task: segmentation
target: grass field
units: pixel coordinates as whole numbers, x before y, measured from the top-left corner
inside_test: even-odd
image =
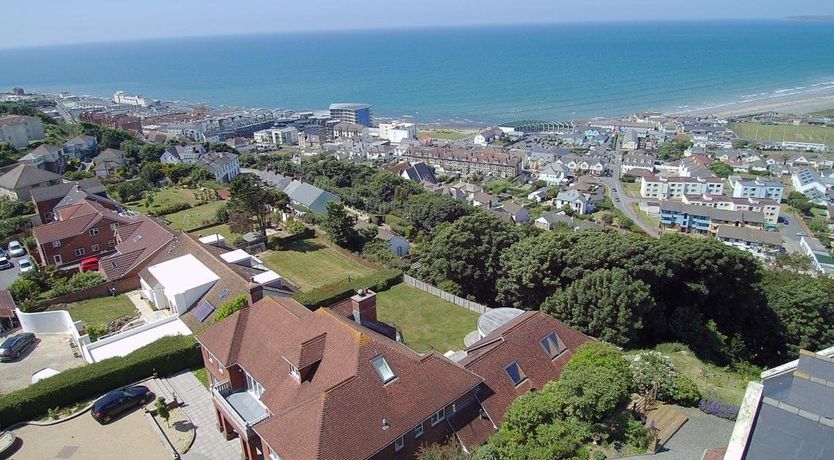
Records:
[[[215,212],[224,205],[225,201],[216,201],[167,215],[164,218],[171,222],[170,226],[176,229],[188,230],[203,225],[203,221],[214,221]]]
[[[228,224],[221,224],[214,226],[194,232],[191,232],[192,235],[197,236],[198,234],[204,236],[210,235],[214,233],[219,233],[225,238],[228,243],[230,243],[239,235],[231,231],[231,230]]]
[[[271,251],[262,257],[263,261],[266,266],[295,284],[302,290],[308,290],[347,279],[348,277],[355,278],[368,275],[376,270],[365,266],[332,248],[320,239],[307,239],[291,242],[285,250]]]
[[[78,321],[83,321],[86,325],[99,324],[107,324],[116,319],[125,316],[137,314],[137,311],[135,307],[125,294],[113,297],[104,297],[87,300],[66,305],[66,309],[70,314],[73,320]]]
[[[377,315],[379,320],[399,328],[408,346],[416,351],[423,352],[435,349],[442,353],[451,349],[459,350],[464,348],[463,338],[470,332],[476,329],[478,314],[404,284],[400,284],[388,290],[377,294]]]
[[[432,138],[450,140],[456,141],[464,138],[475,133],[466,131],[455,130],[435,129],[437,130],[422,131],[418,132],[418,137],[422,137],[429,134]]]
[[[145,201],[141,200],[127,203],[128,208],[132,209],[145,214],[150,210],[152,211],[166,208],[179,203],[187,203],[193,206],[198,202],[193,190],[177,188],[163,188],[153,193],[153,203],[149,209],[145,205]]]
[[[740,137],[760,141],[773,141],[775,142],[792,141],[818,143],[823,143],[834,147],[834,128],[829,127],[813,126],[773,125],[766,125],[758,123],[747,122],[743,123],[733,123],[729,127],[736,132]]]

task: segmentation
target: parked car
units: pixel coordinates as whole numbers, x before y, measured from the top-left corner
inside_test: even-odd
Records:
[[[112,391],[99,398],[94,404],[91,411],[92,416],[101,423],[109,423],[115,416],[124,412],[132,408],[139,407],[153,400],[154,396],[152,392],[145,386],[135,386],[127,388]]]
[[[35,269],[34,265],[33,265],[28,257],[27,258],[21,259],[19,262],[20,273],[24,273],[36,270]]]
[[[88,257],[90,258],[83,259],[80,263],[80,272],[93,271],[97,271],[99,268],[99,261],[98,257]]]
[[[24,249],[18,241],[14,240],[8,243],[8,252],[11,256],[16,257],[22,256],[26,253]]]
[[[36,341],[36,336],[32,333],[23,333],[7,338],[0,346],[0,361],[5,362],[14,360],[19,358],[29,347],[34,345]]]
[[[803,231],[797,232],[797,236],[803,237],[807,236],[807,233]]]
[[[5,255],[1,256],[0,257],[0,269],[7,269],[12,267],[13,265]]]
[[[9,257],[5,250],[1,247],[0,248],[0,256],[5,257]]]

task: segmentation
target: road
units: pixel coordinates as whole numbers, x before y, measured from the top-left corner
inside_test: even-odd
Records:
[[[626,194],[621,193],[621,185],[619,181],[620,173],[621,159],[620,155],[616,154],[612,163],[612,176],[601,177],[600,182],[607,188],[610,197],[614,206],[638,225],[644,232],[653,237],[660,237],[659,229],[641,219],[639,215],[634,210],[631,204],[640,204],[641,200],[637,198],[631,197]]]
[[[10,261],[13,266],[9,268],[0,270],[0,289],[7,289],[14,281],[18,279],[20,274],[19,269],[19,261],[23,259],[29,255],[27,254],[26,256],[16,257],[10,257]]]

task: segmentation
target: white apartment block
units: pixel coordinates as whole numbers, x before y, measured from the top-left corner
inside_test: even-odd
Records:
[[[784,187],[782,183],[778,181],[766,180],[759,179],[753,180],[745,180],[739,177],[735,176],[730,178],[730,182],[733,186],[733,197],[744,198],[769,198],[777,202],[781,201],[784,191]]]
[[[287,127],[285,128],[270,128],[254,132],[254,139],[257,144],[262,145],[298,145],[298,130],[293,127]]]
[[[685,195],[723,195],[724,182],[718,178],[673,177],[650,176],[642,178],[640,191],[643,198],[664,199],[679,198]]]
[[[388,140],[392,144],[399,144],[404,139],[417,139],[417,129],[415,123],[403,123],[394,121],[389,123],[380,123],[378,128],[380,139]]]
[[[702,195],[682,195],[681,202],[685,204],[690,204],[710,207],[723,210],[734,211],[741,211],[758,212],[764,215],[766,223],[775,225],[778,221],[780,213],[780,203],[770,198],[734,197],[719,195]]]
[[[113,100],[116,104],[138,106],[145,107],[149,107],[155,105],[160,101],[152,99],[143,97],[139,95],[129,95],[122,91],[117,91],[114,95]]]

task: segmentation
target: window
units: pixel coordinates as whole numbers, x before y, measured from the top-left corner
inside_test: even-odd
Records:
[[[541,346],[550,357],[552,359],[559,355],[564,350],[561,348],[557,334],[554,332],[552,332],[540,341]]]
[[[55,240],[57,241],[53,241],[52,244],[53,248],[57,248],[61,246],[61,241],[59,240]]]
[[[279,454],[276,453],[272,448],[268,448],[269,456],[270,459],[273,460],[282,460]]]
[[[114,247],[115,245],[115,241],[113,240],[109,240],[108,242],[108,246],[110,247]]]
[[[55,255],[53,258],[55,264],[62,264],[62,256],[60,255]]]
[[[99,233],[99,229],[94,227],[89,230],[89,235],[92,236],[97,236]]]
[[[421,422],[414,428],[415,434],[415,439],[417,439],[421,437],[424,433],[424,424],[425,423]]]
[[[435,426],[443,420],[445,419],[445,408],[442,408],[431,416],[430,419],[431,426],[433,427]]]
[[[91,251],[94,252],[98,252],[100,250],[100,246],[97,244],[93,244],[91,247]]]
[[[526,379],[526,376],[520,367],[517,362],[513,362],[505,368],[507,374],[513,383],[517,386]]]
[[[117,224],[115,223],[111,223],[110,225],[110,229],[114,231],[116,230],[117,226]]]
[[[75,250],[75,255],[78,256],[83,256],[85,253],[85,249],[83,248],[79,248]]]
[[[300,380],[300,372],[299,368],[291,364],[290,365],[290,374],[295,378],[298,380]]]
[[[247,391],[253,394],[257,398],[259,399],[264,391],[262,386],[250,375],[246,372],[247,387]]]
[[[396,377],[387,362],[383,356],[378,356],[371,361],[374,368],[379,377],[384,383],[388,383]]]
[[[395,451],[397,451],[397,452],[403,449],[404,447],[404,437],[402,436],[395,440]]]

